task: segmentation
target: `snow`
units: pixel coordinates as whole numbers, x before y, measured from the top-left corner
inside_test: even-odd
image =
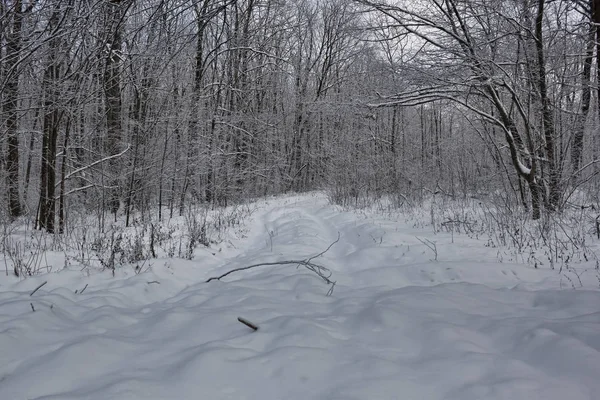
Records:
[[[242,228],[232,230],[223,244],[198,250],[194,260],[156,259],[140,275],[125,267],[113,274],[74,266],[20,281],[11,276],[0,277],[0,399],[415,399],[597,399],[600,392],[600,294],[597,277],[589,273],[582,289],[565,289],[564,276],[553,270],[497,261],[497,249],[486,248],[483,241],[414,227],[399,215],[397,219],[367,211],[349,211],[328,204],[324,194],[311,194],[264,199]],[[336,285],[332,296],[326,296],[329,287],[313,273],[300,266],[271,266],[233,273],[222,280],[205,283],[207,278],[254,263],[306,258],[321,252],[339,236],[341,240],[314,262],[331,269]],[[239,316],[261,326],[256,332],[237,321]],[[438,260],[425,241],[434,242]],[[30,297],[31,291],[45,281],[49,282]]]
[[[519,171],[520,169],[521,174],[526,175],[530,175],[531,173],[531,168],[529,168],[523,164],[520,160],[517,160]]]

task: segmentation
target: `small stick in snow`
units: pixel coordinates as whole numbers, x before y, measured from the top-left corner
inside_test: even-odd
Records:
[[[30,294],[31,297],[34,293],[35,293],[42,287],[48,283],[48,281],[46,281],[44,282],[34,289]]]
[[[241,317],[238,317],[238,321],[249,327],[255,331],[256,331],[259,329],[258,325],[255,324]]]
[[[77,289],[75,292],[77,294],[81,294],[85,291],[88,286],[88,284],[86,284],[82,290],[78,293]]]
[[[34,313],[36,311],[33,304],[31,302],[30,304],[31,308]]]
[[[148,281],[147,284],[160,284],[160,282],[155,280],[153,281]]]

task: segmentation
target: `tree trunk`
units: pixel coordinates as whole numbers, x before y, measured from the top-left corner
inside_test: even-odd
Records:
[[[17,113],[18,105],[20,69],[18,65],[21,51],[21,36],[23,16],[22,0],[14,0],[13,11],[12,29],[7,36],[7,40],[5,66],[5,76],[6,84],[3,95],[3,114],[5,115],[7,146],[7,151],[6,164],[8,197],[9,215],[13,218],[19,217],[22,213],[19,190],[19,152],[18,127],[18,118]]]
[[[591,99],[591,69],[593,61],[596,25],[591,21],[589,29],[589,38],[586,47],[586,55],[584,59],[581,86],[582,84],[581,105],[581,109],[580,113],[576,118],[576,123],[571,152],[571,158],[572,176],[575,184],[579,177],[579,170],[581,166],[585,128],[589,112]],[[591,0],[590,5],[593,9],[593,0]],[[593,20],[594,15],[593,11],[590,20]]]
[[[66,223],[65,216],[65,182],[67,159],[69,140],[70,136],[71,118],[69,117],[65,125],[65,133],[64,137],[61,164],[61,179],[60,183],[59,206],[59,233],[63,235]]]
[[[600,29],[598,28],[600,25],[600,0],[590,0],[592,4],[592,19],[594,26],[596,29],[595,33],[596,33],[595,39],[596,49],[596,74],[597,72],[596,81],[597,105],[597,113],[600,120]],[[597,144],[600,139],[598,137],[598,133],[596,133],[594,149],[595,153],[597,150]]]
[[[537,60],[537,83],[542,109],[545,154],[547,160],[548,170],[548,183],[549,187],[548,208],[552,210],[556,209],[559,205],[561,195],[560,180],[560,169],[556,157],[555,139],[556,135],[553,111],[551,107],[547,86],[545,66],[546,62],[544,53],[543,24],[545,0],[538,0],[538,7],[535,24],[535,41]]]
[[[113,156],[121,153],[122,127],[121,115],[122,101],[122,94],[120,78],[121,72],[121,57],[123,22],[128,6],[121,0],[113,0],[106,3],[104,32],[106,42],[105,46],[108,50],[106,55],[102,82],[104,94],[106,122],[106,138],[104,144],[104,151],[107,156]],[[114,156],[108,162],[108,183],[110,187],[107,200],[109,208],[116,215],[120,204],[121,186],[119,168],[120,160]]]
[[[57,34],[49,42],[47,66],[44,76],[43,88],[44,96],[43,141],[41,166],[40,209],[38,219],[38,227],[54,234],[55,224],[55,207],[56,203],[55,196],[57,142],[61,113],[59,109],[60,91],[58,86],[61,72],[60,61],[57,57],[61,40]],[[59,9],[55,8],[49,22],[49,26],[52,31],[58,29],[59,17]]]

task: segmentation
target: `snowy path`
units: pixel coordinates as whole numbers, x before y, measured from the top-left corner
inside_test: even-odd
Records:
[[[0,399],[361,399],[545,399],[597,399],[600,392],[600,292],[596,290],[559,290],[559,278],[555,273],[514,264],[499,264],[483,243],[465,238],[436,235],[368,213],[346,212],[328,205],[322,194],[264,200],[246,226],[245,236],[226,248],[201,251],[194,261],[158,260],[146,274],[112,277],[107,273],[84,276],[79,272],[65,271],[20,282],[0,278]],[[319,253],[339,236],[341,240],[317,262],[331,269],[338,283],[331,298],[324,295],[329,288],[312,273],[289,266],[266,267],[233,274],[219,282],[203,283],[207,277],[256,262],[304,258]],[[434,255],[416,236],[437,242],[438,262],[432,261]],[[255,333],[236,321],[240,315],[261,325]],[[28,293],[45,279],[50,282],[31,298]],[[87,284],[90,288],[78,296],[73,291]]]

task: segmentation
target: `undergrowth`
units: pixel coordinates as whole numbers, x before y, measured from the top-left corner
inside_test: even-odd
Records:
[[[240,205],[231,207],[212,209],[202,206],[193,206],[186,209],[183,216],[161,221],[157,218],[133,219],[134,223],[126,228],[123,219],[100,228],[94,216],[72,212],[63,234],[50,234],[34,229],[31,221],[24,219],[10,222],[0,221],[2,227],[0,244],[5,266],[5,273],[22,278],[67,267],[91,268],[110,271],[114,274],[119,268],[132,268],[135,273],[139,273],[148,268],[152,259],[159,258],[178,258],[193,260],[197,247],[209,247],[223,241],[229,229],[235,229],[241,226],[245,218],[252,214],[253,210],[249,205]]]
[[[498,261],[522,263],[535,268],[549,268],[561,274],[561,286],[576,288],[583,286],[581,277],[585,274],[594,273],[600,286],[600,279],[600,209],[592,199],[586,198],[584,204],[593,204],[585,206],[567,206],[560,212],[546,213],[538,220],[532,220],[529,213],[520,206],[507,207],[505,201],[499,196],[454,197],[440,192],[417,196],[406,196],[397,194],[382,196],[344,196],[339,191],[329,194],[329,201],[347,208],[366,208],[396,218],[402,218],[415,228],[430,229],[435,233],[443,232],[451,235],[452,243],[455,235],[462,235],[481,241],[483,246],[495,249]]]

